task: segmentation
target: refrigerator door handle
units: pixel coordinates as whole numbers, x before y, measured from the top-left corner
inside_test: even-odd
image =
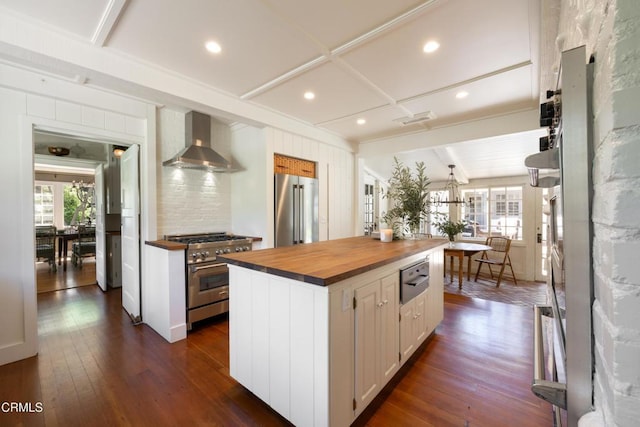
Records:
[[[294,246],[298,241],[298,233],[299,229],[298,225],[299,217],[299,196],[296,200],[296,196],[298,192],[298,185],[293,183],[292,197],[293,205],[292,209],[293,213],[293,220],[292,224],[293,228],[292,232],[293,242]]]
[[[305,213],[304,208],[305,198],[304,189],[304,185],[299,185],[299,224],[298,228],[299,232],[299,239],[298,243],[304,243],[305,233]]]

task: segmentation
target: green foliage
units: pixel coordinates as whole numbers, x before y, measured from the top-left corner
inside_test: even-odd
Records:
[[[429,194],[428,189],[430,181],[426,175],[426,168],[424,162],[416,162],[416,169],[414,174],[411,169],[394,157],[394,170],[389,181],[389,189],[384,196],[390,200],[390,208],[383,216],[383,221],[394,230],[394,238],[399,238],[402,234],[402,227],[406,223],[412,231],[419,228],[421,220],[428,217],[430,210]]]
[[[64,187],[64,225],[70,225],[74,214],[77,209],[79,209],[81,202],[77,194],[77,191],[71,186],[69,185]],[[79,221],[83,221],[91,217],[91,205],[87,205],[84,212],[78,212],[76,220]]]
[[[443,234],[447,235],[450,241],[454,240],[455,236],[463,231],[466,225],[465,221],[455,222],[451,221],[450,218],[442,221],[437,222],[433,225]]]
[[[80,201],[73,190],[71,186],[65,186],[64,191],[64,225],[70,225],[74,213],[77,208],[80,204]]]

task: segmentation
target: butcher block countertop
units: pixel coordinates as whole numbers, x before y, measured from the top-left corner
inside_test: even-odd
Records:
[[[448,242],[443,239],[408,240],[396,240],[387,243],[375,240],[368,236],[363,236],[325,241],[299,245],[231,254],[219,255],[216,259],[227,263],[304,282],[323,286],[330,285],[401,259],[438,247]]]
[[[171,250],[184,250],[188,247],[185,243],[181,243],[172,241],[162,240],[158,240],[154,241],[145,241],[146,245],[157,247],[162,249]]]

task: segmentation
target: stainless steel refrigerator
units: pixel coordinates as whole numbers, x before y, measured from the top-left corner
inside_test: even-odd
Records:
[[[275,174],[274,180],[275,186],[275,247],[287,246],[318,241],[319,231],[319,224],[318,203],[319,195],[317,179],[285,174]]]

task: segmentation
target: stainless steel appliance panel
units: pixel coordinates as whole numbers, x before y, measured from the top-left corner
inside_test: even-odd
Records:
[[[297,177],[292,175],[276,174],[274,179],[275,183],[275,247],[294,245],[296,238],[294,234],[294,193],[293,189],[294,181],[297,185]]]
[[[188,308],[194,308],[220,301],[221,300],[228,299],[229,289],[228,267],[221,262],[216,264],[195,264],[189,266],[188,285]]]
[[[275,247],[289,246],[297,244],[316,242],[319,238],[319,211],[318,207],[319,199],[318,179],[308,178],[285,174],[275,174],[274,178],[275,210],[274,214],[275,222]]]
[[[428,259],[404,268],[400,270],[400,302],[404,305],[430,287],[429,286],[429,259]]]
[[[550,207],[549,276],[548,281],[549,306],[536,306],[535,311],[535,364],[532,391],[538,396],[554,404],[555,426],[576,426],[582,415],[592,410],[593,390],[594,349],[591,311],[593,302],[592,239],[593,234],[591,218],[592,179],[591,172],[593,155],[591,99],[594,63],[585,66],[586,48],[582,46],[562,53],[560,80],[562,84],[561,98],[561,107],[556,110],[559,115],[555,132],[558,147],[559,163],[551,166],[559,169],[559,179],[551,189]],[[550,373],[544,367],[544,343],[548,343],[546,352],[550,357]],[[545,318],[552,327],[544,328]],[[544,377],[548,372],[549,380]]]
[[[185,252],[186,292],[187,329],[191,331],[193,322],[205,319],[220,314],[228,312],[229,285],[228,270],[226,263],[216,262],[217,255],[230,253],[250,251],[252,247],[252,239],[247,237],[231,235],[223,232],[210,232],[204,233],[165,236],[165,240],[183,243],[188,246]]]
[[[300,199],[300,213],[299,238],[302,243],[309,243],[318,241],[319,237],[319,197],[318,180],[313,178],[299,177],[298,188],[298,192]]]

